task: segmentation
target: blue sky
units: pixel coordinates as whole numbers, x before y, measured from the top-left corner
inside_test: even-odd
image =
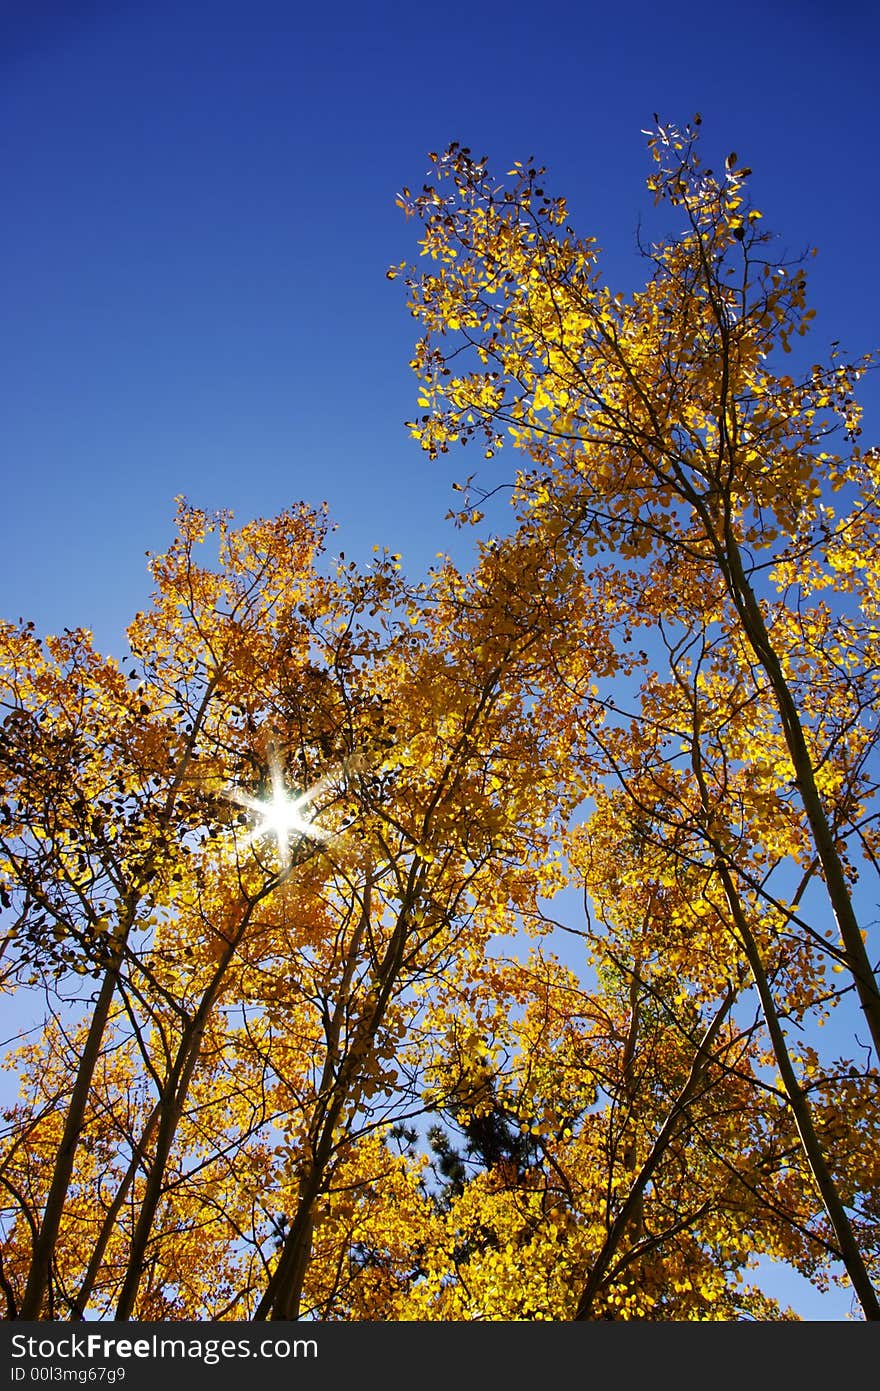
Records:
[[[547,188],[567,195],[574,225],[605,247],[606,276],[620,290],[639,283],[635,225],[651,210],[643,129],[653,115],[682,124],[700,110],[710,163],[734,149],[754,170],[753,196],[788,252],[819,246],[810,274],[816,358],[833,338],[855,353],[880,343],[880,287],[874,250],[879,209],[875,77],[880,18],[869,0],[744,0],[735,7],[522,3],[316,5],[264,0],[0,0],[0,141],[4,210],[0,231],[3,509],[0,518],[0,615],[32,618],[40,631],[89,626],[104,649],[122,651],[122,629],[149,593],[143,552],[166,547],[176,493],[208,508],[231,507],[240,520],[273,513],[298,500],[327,501],[339,527],[333,545],[360,559],[378,542],[403,553],[406,570],[420,575],[438,551],[465,544],[442,519],[454,499],[449,483],[475,466],[469,457],[430,466],[402,425],[415,408],[415,382],[407,366],[417,328],[385,267],[415,254],[416,230],[394,205],[398,188],[422,182],[428,152],[458,138],[501,169],[532,154],[548,168]],[[784,1281],[778,1291],[808,1317],[843,1317],[849,1297],[802,1296]],[[481,475],[489,484],[509,475],[504,453]],[[877,421],[877,384],[867,384],[868,425]]]

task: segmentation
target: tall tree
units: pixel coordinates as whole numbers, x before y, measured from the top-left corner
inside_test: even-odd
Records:
[[[808,366],[795,380],[778,361],[809,326],[804,266],[776,263],[760,214],[747,200],[748,171],[730,154],[719,177],[700,163],[695,121],[684,131],[658,125],[649,138],[656,169],[648,183],[659,203],[676,211],[682,232],[644,248],[650,274],[646,287],[627,298],[602,286],[597,245],[567,226],[565,203],[544,193],[544,170],[517,164],[502,182],[457,144],[434,160],[436,178],[414,197],[405,189],[400,202],[424,221],[423,251],[433,266],[407,271],[411,310],[426,328],[414,356],[424,414],[410,426],[431,457],[480,437],[489,458],[508,440],[529,457],[513,485],[519,530],[590,572],[623,655],[644,643],[634,662],[650,669],[640,692],[617,681],[581,711],[588,733],[601,747],[608,777],[620,780],[629,825],[655,858],[662,893],[689,876],[691,912],[708,914],[748,964],[808,1165],[866,1316],[879,1318],[870,1230],[855,1232],[812,1116],[808,1091],[788,1056],[780,1015],[801,1021],[835,994],[826,981],[827,966],[849,974],[877,1056],[880,1052],[880,992],[854,902],[856,848],[874,864],[877,719],[875,588],[877,450],[861,451],[854,386],[871,359]],[[837,941],[807,923],[797,907],[813,879],[822,882],[837,926]],[[599,704],[614,717],[595,739],[589,717]],[[846,454],[828,452],[835,428],[850,444]],[[661,931],[655,900],[645,919]],[[480,516],[469,497],[461,520]],[[689,939],[685,955],[692,965],[698,939]]]
[[[434,160],[436,180],[413,198],[406,190],[400,202],[425,222],[422,250],[438,268],[407,274],[412,312],[427,327],[414,356],[426,413],[411,428],[431,456],[482,435],[490,456],[509,436],[531,461],[517,476],[516,495],[525,524],[582,560],[609,549],[650,571],[650,614],[674,621],[682,593],[704,590],[723,606],[722,621],[746,643],[786,750],[786,781],[793,781],[876,1054],[880,1056],[880,993],[852,900],[851,877],[822,777],[823,749],[798,685],[781,613],[797,607],[795,568],[802,557],[845,574],[848,591],[874,585],[848,539],[868,526],[864,500],[875,491],[878,454],[853,444],[845,456],[826,449],[836,422],[852,442],[859,432],[854,386],[871,359],[811,366],[795,381],[775,361],[809,325],[804,267],[773,261],[771,238],[746,196],[749,171],[731,153],[720,176],[700,164],[696,128],[657,127],[648,141],[657,167],[648,184],[658,201],[676,210],[683,224],[681,235],[644,249],[652,275],[644,288],[627,299],[600,284],[598,247],[567,226],[565,202],[545,194],[542,169],[516,165],[506,186],[457,144]],[[856,493],[856,514],[836,522],[827,493],[844,487]],[[863,627],[859,639],[871,647],[872,631]]]

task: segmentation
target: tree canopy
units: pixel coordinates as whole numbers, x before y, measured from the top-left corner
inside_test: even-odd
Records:
[[[42,1000],[41,1021],[9,1054],[21,1094],[3,1115],[3,1286],[8,1318],[431,1320],[773,1320],[792,1316],[751,1282],[757,1256],[785,1261],[821,1288],[847,1282],[865,1319],[880,1319],[879,996],[870,921],[878,867],[878,450],[861,448],[856,386],[871,358],[808,363],[799,344],[810,324],[804,264],[780,262],[735,153],[716,174],[700,161],[698,123],[651,132],[651,190],[676,230],[643,247],[646,284],[627,296],[604,285],[595,241],[575,235],[541,168],[521,163],[500,177],[458,144],[431,158],[434,178],[399,202],[422,226],[418,263],[396,267],[422,331],[413,360],[421,391],[411,432],[432,459],[470,442],[489,459],[514,446],[509,523],[477,541],[470,566],[444,558],[418,583],[384,550],[367,566],[327,555],[327,517],[305,505],[243,526],[179,500],[173,544],[150,561],[154,595],[128,629],[130,660],[101,656],[84,629],[41,640],[25,622],[0,626],[0,818],[4,991]],[[478,526],[492,488],[471,475],[456,520]]]

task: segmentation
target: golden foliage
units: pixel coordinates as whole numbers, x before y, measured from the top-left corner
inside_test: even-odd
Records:
[[[3,1118],[3,1288],[9,1317],[422,1320],[774,1319],[790,1317],[748,1281],[757,1255],[788,1262],[813,1280],[849,1279],[867,1318],[878,1318],[877,1065],[820,1052],[813,1033],[854,992],[877,1049],[880,998],[856,908],[859,871],[877,869],[878,452],[860,451],[854,388],[865,361],[782,371],[810,320],[803,267],[778,265],[735,155],[717,176],[700,163],[695,129],[656,128],[650,189],[681,219],[680,235],[647,248],[648,283],[628,298],[602,285],[597,245],[576,236],[538,168],[518,164],[501,182],[459,145],[433,157],[434,181],[400,203],[423,222],[422,270],[398,266],[424,331],[414,355],[422,412],[410,429],[432,458],[476,438],[490,457],[507,441],[521,453],[510,534],[478,542],[469,572],[445,560],[418,585],[382,550],[366,568],[324,556],[328,519],[305,506],[242,526],[179,501],[175,541],[150,561],[155,594],[128,630],[131,663],[100,656],[83,630],[39,641],[30,626],[0,626],[0,873],[5,937],[3,990],[45,993],[46,1021],[8,1057],[22,1090]],[[298,812],[272,824],[270,802],[285,793]],[[479,522],[472,479],[458,520]],[[835,422],[851,447],[827,452]]]

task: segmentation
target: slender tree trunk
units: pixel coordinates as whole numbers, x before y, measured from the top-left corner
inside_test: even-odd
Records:
[[[73,1317],[81,1319],[84,1315],[113,1230],[139,1166],[143,1163],[146,1152],[160,1115],[160,1107],[158,1103],[152,1110],[139,1140],[136,1145],[127,1169],[120,1183],[112,1203],[107,1211],[83,1280],[73,1306]]]
[[[387,1007],[391,992],[398,975],[409,928],[411,911],[417,898],[424,866],[418,857],[414,857],[393,932],[377,972],[376,992],[373,1002],[361,1020],[349,1049],[336,1070],[334,1052],[338,1045],[338,1038],[329,1039],[323,1079],[329,1089],[327,1099],[314,1127],[315,1139],[307,1171],[302,1182],[295,1216],[279,1260],[253,1315],[254,1321],[298,1319],[302,1288],[310,1257],[315,1203],[323,1188],[326,1172],[333,1150],[335,1132],[347,1101],[352,1097]],[[354,967],[358,945],[369,922],[372,880],[371,873],[367,880],[359,925],[348,951],[345,978]]]
[[[637,959],[631,972],[629,997],[630,1009],[630,1023],[622,1060],[622,1073],[628,1116],[631,1117],[636,1103],[638,1081],[634,1067],[637,1048],[640,1018],[641,964]],[[623,1156],[623,1168],[629,1175],[636,1171],[637,1151],[634,1137],[630,1136],[625,1146]],[[633,1215],[633,1226],[640,1236],[643,1230],[643,1197],[640,1193]]]
[[[175,1138],[199,1055],[205,1028],[221,991],[222,984],[230,963],[246,929],[258,900],[251,900],[233,937],[229,939],[195,1013],[183,1033],[172,1069],[157,1103],[159,1121],[155,1152],[149,1165],[146,1185],[132,1239],[127,1266],[115,1316],[118,1321],[128,1321],[133,1311],[143,1272],[146,1251],[163,1188],[168,1158]]]
[[[772,688],[803,807],[809,823],[832,909],[863,1012],[873,1041],[876,1059],[880,1062],[880,993],[855,913],[841,858],[816,783],[812,761],[797,708],[769,634],[760,605],[746,577],[738,545],[729,528],[724,549],[727,560],[725,578],[748,641]]]
[[[114,961],[105,970],[73,1088],[41,1223],[34,1245],[25,1291],[18,1315],[23,1320],[37,1320],[42,1317],[45,1298],[49,1286],[51,1267],[78,1146],[95,1069],[100,1055],[112,1003],[118,980],[121,942],[114,947]]]
[[[827,1162],[813,1122],[811,1108],[806,1094],[797,1080],[759,949],[751,932],[730,870],[722,860],[716,866],[736,929],[744,949],[760,999],[775,1058],[808,1165],[836,1237],[842,1260],[867,1320],[880,1320],[880,1302],[865,1265],[849,1219]]]
[[[175,1137],[192,1077],[198,1059],[207,1013],[201,1020],[201,1027],[187,1033],[181,1043],[173,1070],[159,1103],[160,1118],[155,1151],[149,1166],[147,1181],[132,1239],[126,1271],[115,1314],[116,1321],[126,1321],[131,1317],[144,1269],[146,1251],[163,1188],[168,1157]]]
[[[40,1319],[50,1278],[51,1267],[94,1073],[99,1057],[113,999],[118,981],[123,952],[136,915],[137,906],[133,895],[129,898],[126,915],[115,934],[111,964],[106,969],[92,1018],[72,1093],[61,1142],[57,1153],[43,1217],[33,1249],[31,1263],[19,1315],[23,1319]],[[216,675],[208,684],[179,766],[166,798],[161,818],[166,822],[170,819],[176,796],[187,770],[206,709],[220,677]]]
[[[680,464],[672,468],[680,495],[697,513],[722,578],[752,652],[770,684],[802,804],[810,829],[833,913],[877,1057],[880,1062],[880,992],[855,913],[843,865],[815,778],[814,770],[798,709],[767,627],[761,606],[750,584],[729,511],[720,527],[714,522],[704,497],[697,493]],[[726,484],[719,479],[718,488],[723,494]],[[734,448],[725,427],[728,449]]]
[[[592,1307],[627,1228],[640,1212],[645,1189],[675,1136],[680,1123],[701,1086],[712,1056],[713,1045],[736,997],[736,989],[731,984],[701,1040],[686,1080],[674,1101],[664,1122],[606,1237],[593,1265],[574,1314],[574,1321],[585,1321],[591,1319]]]
[[[707,828],[704,834],[715,855],[715,870],[719,878],[736,932],[745,953],[759,996],[771,1043],[808,1166],[837,1239],[842,1260],[865,1313],[866,1320],[880,1319],[880,1305],[863,1260],[850,1221],[840,1197],[812,1119],[812,1113],[807,1096],[797,1081],[761,954],[750,928],[732,872],[725,859],[722,846]],[[702,755],[697,735],[697,708],[693,706],[694,732],[691,761],[700,796],[703,813],[707,820],[711,815],[712,801],[703,768]],[[809,756],[804,744],[804,754],[809,766]]]
[[[253,1315],[254,1321],[277,1320],[295,1320],[299,1318],[303,1284],[310,1259],[314,1219],[314,1205],[322,1190],[330,1145],[323,1144],[300,1187],[296,1213],[279,1260]],[[325,1126],[322,1138],[332,1138],[332,1129]]]

